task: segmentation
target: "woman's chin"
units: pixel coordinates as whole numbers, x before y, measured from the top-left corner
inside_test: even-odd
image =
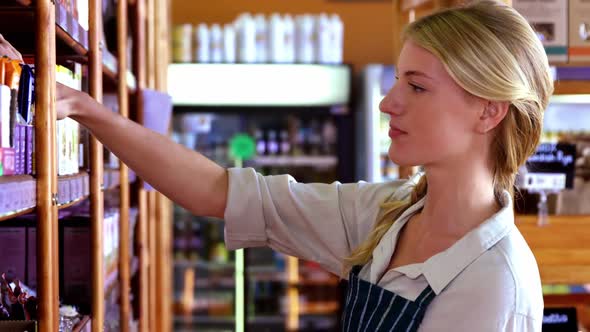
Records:
[[[394,150],[390,148],[389,151],[388,155],[391,161],[397,165],[401,167],[407,167],[417,165],[414,160],[413,160],[406,155],[400,151],[391,151]]]

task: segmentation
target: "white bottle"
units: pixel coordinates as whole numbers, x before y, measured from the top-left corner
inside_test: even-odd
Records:
[[[301,63],[311,63],[315,62],[314,33],[314,24],[315,24],[313,16],[309,14],[296,17],[296,62]]]
[[[234,26],[231,24],[225,24],[223,30],[223,62],[228,63],[236,63],[236,34]]]
[[[256,62],[256,26],[253,18],[249,13],[241,14],[236,23],[237,35],[237,50],[238,62],[245,63],[252,63]]]
[[[285,42],[284,61],[287,63],[295,63],[295,23],[291,15],[287,14],[284,19],[285,38]]]
[[[209,58],[210,53],[209,49],[210,43],[210,35],[209,30],[206,24],[202,23],[197,26],[195,30],[195,54],[194,58],[195,62],[206,63],[210,61],[210,56]]]
[[[331,40],[331,62],[337,64],[341,64],[343,61],[343,38],[344,28],[343,23],[340,18],[337,14],[332,14],[330,18],[331,34],[332,35]]]
[[[213,63],[221,63],[223,60],[223,53],[222,44],[223,34],[221,28],[219,24],[212,24],[210,32],[210,61]]]
[[[255,16],[256,34],[256,62],[260,63],[264,63],[268,62],[268,35],[267,22],[265,17],[262,13]]]
[[[321,13],[316,19],[316,57],[316,62],[321,63],[329,63],[330,59],[330,21],[326,13]]]
[[[269,27],[269,58],[270,62],[275,63],[285,63],[285,31],[282,17],[277,13],[271,15]]]

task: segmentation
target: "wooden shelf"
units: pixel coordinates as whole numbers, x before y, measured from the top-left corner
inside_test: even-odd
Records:
[[[554,95],[578,94],[590,94],[590,81],[566,80],[556,81]]]
[[[72,201],[62,204],[58,205],[58,209],[61,210],[69,208],[74,206],[84,201],[89,198],[89,195],[86,195]]]
[[[32,176],[26,175],[19,175],[15,176],[4,176],[0,177],[0,221],[7,220],[33,211],[36,205],[36,181]]]
[[[590,67],[590,62],[550,62],[550,66],[559,67]]]
[[[516,224],[533,252],[539,266],[542,282],[546,284],[583,284],[590,283],[590,241],[590,216],[550,216],[548,226],[537,226],[537,216],[516,215]]]
[[[8,4],[4,4],[0,5],[0,29],[5,38],[24,54],[33,54],[35,49],[34,40],[34,32],[36,21],[34,6],[27,1],[20,1],[8,1]],[[79,24],[72,19],[66,12],[64,7],[58,3],[55,3],[56,13],[56,29],[57,53],[61,55],[77,55],[86,56],[88,53],[88,32],[81,28]],[[62,18],[62,14],[67,16]]]
[[[29,208],[21,210],[20,210],[2,215],[0,215],[0,221],[10,220],[11,219],[34,212],[35,210],[35,208]]]
[[[75,332],[103,329],[105,310],[105,291],[120,294],[119,320],[122,332],[130,330],[127,324],[131,321],[129,269],[139,277],[139,316],[144,330],[167,331],[167,323],[172,321],[169,311],[172,301],[164,289],[170,282],[170,263],[165,256],[154,254],[164,252],[169,236],[166,232],[170,222],[165,212],[164,204],[156,205],[159,201],[146,199],[148,195],[139,187],[131,189],[120,185],[120,238],[118,256],[131,265],[122,264],[120,269],[105,276],[103,250],[103,218],[104,211],[103,178],[97,177],[103,169],[102,145],[94,139],[90,140],[89,173],[61,176],[57,175],[56,154],[54,92],[56,64],[67,64],[71,61],[87,65],[86,75],[89,96],[100,101],[105,92],[117,91],[120,114],[127,118],[131,112],[141,122],[143,118],[142,100],[129,104],[130,94],[138,86],[164,91],[166,85],[164,71],[167,67],[167,58],[155,56],[167,52],[168,21],[167,8],[164,0],[147,2],[132,1],[135,7],[127,6],[127,0],[117,1],[116,8],[117,43],[110,51],[117,54],[127,54],[129,32],[133,38],[133,56],[134,72],[138,74],[137,82],[123,61],[119,61],[108,52],[102,59],[101,41],[104,33],[101,0],[89,0],[88,5],[88,32],[66,11],[62,1],[49,0],[0,0],[0,32],[28,61],[35,63],[36,85],[36,147],[35,162],[39,171],[36,177],[16,177],[0,179],[0,221],[31,212],[36,213],[37,237],[37,248],[44,248],[38,263],[39,332],[50,332],[58,325],[59,318],[56,299],[59,293],[59,267],[54,258],[59,256],[58,217],[69,212],[59,211],[86,200],[90,201],[90,261],[85,263],[95,277],[91,282],[91,315],[83,318],[76,328]],[[131,198],[138,197],[141,220],[138,225],[154,224],[157,217],[157,227],[139,227],[137,243],[129,243],[128,215]],[[118,186],[120,173],[107,171],[108,187]],[[129,251],[136,244],[142,248],[139,259],[129,260]],[[13,194],[25,189],[20,180],[32,185],[25,199]],[[149,259],[151,268],[148,275],[146,269],[148,258],[160,256],[156,267],[155,260]],[[126,75],[127,86],[122,86],[123,79]],[[7,186],[13,187],[11,191],[5,190]],[[157,198],[151,192],[149,198]],[[4,199],[8,193],[11,200]]]

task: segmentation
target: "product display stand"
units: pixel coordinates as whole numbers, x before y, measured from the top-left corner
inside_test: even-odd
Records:
[[[0,3],[0,33],[20,50],[26,58],[35,60],[35,176],[0,176],[0,183],[35,182],[36,194],[32,199],[35,205],[20,208],[16,197],[4,196],[15,201],[16,210],[0,215],[0,221],[10,221],[25,214],[33,213],[36,219],[37,295],[39,302],[37,326],[40,332],[58,332],[60,296],[60,242],[59,229],[61,212],[79,204],[90,203],[90,259],[91,283],[90,316],[83,317],[74,329],[86,331],[89,326],[93,332],[105,331],[105,297],[117,288],[119,299],[119,331],[130,331],[137,321],[140,331],[171,331],[171,302],[168,289],[171,282],[166,251],[170,251],[168,205],[160,194],[139,189],[141,180],[130,180],[129,169],[120,161],[118,170],[105,170],[103,162],[103,146],[91,135],[89,150],[89,171],[82,170],[77,174],[58,177],[56,123],[56,64],[66,64],[72,61],[88,66],[84,74],[88,83],[87,93],[100,103],[105,93],[116,93],[118,109],[121,115],[142,123],[143,117],[142,90],[148,87],[145,80],[152,79],[152,88],[162,91],[166,90],[165,74],[167,66],[168,2],[163,0],[118,0],[116,7],[116,44],[110,46],[104,41],[103,0],[88,0],[88,31],[82,29],[71,12],[65,18],[65,4],[51,0],[7,0]],[[118,190],[119,235],[117,269],[108,276],[118,276],[116,281],[107,280],[103,251],[104,245],[105,191]],[[65,184],[77,185],[89,181],[89,193],[78,196],[64,195]],[[130,238],[130,207],[135,203],[140,213],[135,240]],[[155,61],[150,67],[146,61],[147,45],[153,46],[150,61]],[[159,306],[156,314],[149,315],[148,304]],[[137,275],[139,281],[132,288],[131,280]],[[147,322],[152,318],[157,320],[158,326]],[[131,64],[127,59],[128,51],[132,51]],[[146,8],[151,8],[150,16],[146,16]],[[132,296],[137,306],[131,307]],[[139,248],[135,259],[134,248]],[[128,69],[132,63],[133,73]],[[159,264],[154,263],[159,256]],[[154,229],[147,231],[149,225]]]

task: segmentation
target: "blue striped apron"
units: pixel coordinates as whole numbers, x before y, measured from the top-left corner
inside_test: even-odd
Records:
[[[342,320],[343,332],[358,331],[366,331],[370,332],[379,331],[400,331],[413,332],[417,331],[428,306],[436,295],[429,285],[418,297],[415,301],[411,301],[383,288],[361,279],[358,276],[362,266],[354,266],[350,273],[345,306],[343,312]]]

